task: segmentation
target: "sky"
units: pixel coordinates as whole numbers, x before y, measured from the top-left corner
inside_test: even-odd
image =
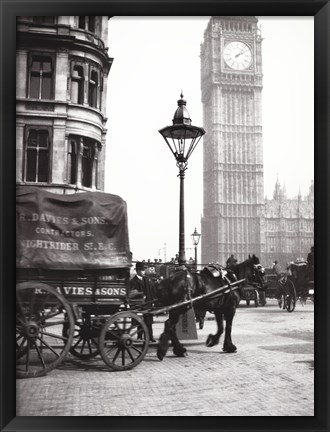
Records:
[[[127,202],[130,245],[134,260],[155,259],[169,260],[179,251],[179,186],[178,169],[174,158],[158,130],[171,124],[182,90],[193,125],[203,127],[200,76],[200,45],[210,17],[198,17],[114,17],[109,20],[109,56],[114,58],[108,81],[107,110],[107,130],[105,192],[119,195]],[[303,196],[307,194],[314,175],[314,92],[314,24],[313,17],[258,17],[262,38],[263,89],[262,94],[264,185],[265,197],[271,198],[277,178],[285,186],[288,197],[296,196],[300,190]],[[185,236],[186,258],[195,257],[191,236],[195,228],[201,233],[201,219],[203,212],[203,140],[201,140],[189,160],[185,178]],[[197,254],[200,261],[200,246]]]

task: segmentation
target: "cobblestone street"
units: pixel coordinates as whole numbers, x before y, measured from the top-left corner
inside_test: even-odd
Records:
[[[234,318],[232,338],[239,351],[234,354],[222,353],[223,336],[218,346],[207,348],[205,342],[207,335],[215,331],[216,325],[212,314],[208,314],[203,330],[198,330],[198,340],[183,341],[188,351],[188,357],[176,358],[170,350],[162,362],[157,359],[155,343],[151,345],[144,360],[133,370],[121,372],[111,372],[99,358],[82,362],[70,355],[64,363],[45,377],[17,380],[17,416],[24,416],[303,416],[314,416],[314,305],[309,301],[303,306],[299,301],[293,314],[279,309],[275,300],[269,298],[266,307],[247,306],[242,302]],[[161,333],[165,317],[156,317],[154,330],[156,337]]]

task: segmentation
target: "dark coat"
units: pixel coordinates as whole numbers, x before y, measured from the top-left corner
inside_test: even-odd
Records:
[[[147,302],[152,300],[156,300],[156,289],[154,284],[152,280],[147,277],[142,277],[142,280],[135,275],[130,281],[129,284],[129,292],[131,293],[130,297],[133,298],[141,298],[142,293],[145,297],[145,301]],[[132,291],[136,290],[137,292],[136,294],[132,292]]]

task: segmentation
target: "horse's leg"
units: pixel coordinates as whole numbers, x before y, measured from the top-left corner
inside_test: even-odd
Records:
[[[171,324],[170,335],[173,346],[173,352],[176,356],[180,357],[184,357],[186,353],[186,349],[180,342],[177,336],[176,331],[176,326],[179,320],[181,313],[176,312],[172,312],[171,315]]]
[[[224,330],[223,319],[223,313],[219,310],[221,309],[216,309],[215,312],[215,316],[217,324],[217,332],[215,335],[211,334],[209,334],[206,341],[206,345],[207,347],[211,347],[218,344],[221,336]]]
[[[163,360],[167,352],[169,345],[169,340],[171,340],[173,345],[173,350],[174,354],[180,357],[184,356],[187,350],[183,346],[179,341],[176,334],[176,325],[178,321],[180,314],[176,312],[169,312],[169,319],[165,321],[164,332],[160,336],[157,348],[157,356],[159,360]]]
[[[232,325],[233,319],[235,315],[235,309],[230,309],[230,310],[226,312],[225,317],[226,323],[225,332],[225,336],[223,348],[223,351],[229,353],[233,353],[237,351],[237,347],[232,343],[231,335],[232,329]]]
[[[164,332],[160,335],[159,340],[157,346],[157,355],[158,359],[162,361],[166,354],[169,346],[170,334],[170,330],[169,330],[171,326],[170,322],[171,316],[169,316],[169,318],[165,321],[164,328]]]

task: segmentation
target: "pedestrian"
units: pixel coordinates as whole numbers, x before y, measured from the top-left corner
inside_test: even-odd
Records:
[[[310,249],[310,253],[309,251],[307,258],[308,266],[313,269],[314,269],[314,246],[313,245]]]
[[[234,254],[230,254],[232,255],[227,259],[226,264],[227,268],[233,268],[237,263],[237,259],[235,259]]]
[[[156,300],[156,291],[155,286],[152,280],[145,276],[146,265],[142,262],[137,262],[135,267],[136,275],[130,280],[129,285],[129,297],[133,299],[143,298],[143,299],[151,308],[152,304],[152,300]],[[153,321],[153,315],[147,313],[143,315],[144,321],[148,329],[149,337],[150,342],[156,342],[153,336],[153,331],[152,327]],[[141,337],[141,332],[138,332],[138,339],[142,338]]]
[[[308,264],[307,269],[307,279],[311,281],[314,280],[314,246],[312,246],[309,253],[308,252],[307,261]]]
[[[273,269],[278,278],[281,276],[281,268],[277,260],[275,260],[273,264]]]

